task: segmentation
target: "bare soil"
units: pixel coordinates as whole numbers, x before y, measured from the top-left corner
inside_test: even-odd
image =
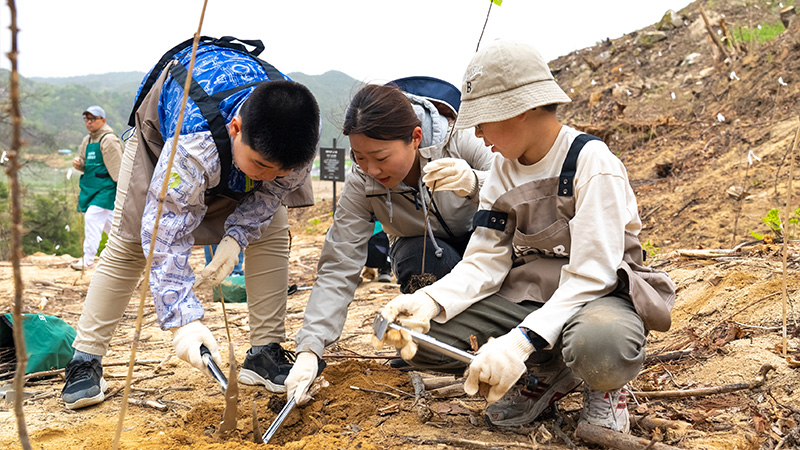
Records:
[[[670,332],[650,334],[647,364],[631,384],[632,391],[684,390],[740,384],[741,389],[726,393],[652,399],[641,393],[628,404],[633,415],[686,423],[676,430],[633,426],[632,434],[686,449],[708,450],[800,448],[800,361],[796,297],[800,284],[796,224],[787,225],[787,243],[761,220],[771,208],[779,208],[785,222],[798,206],[789,175],[797,172],[797,154],[791,150],[799,124],[797,109],[800,94],[800,19],[771,41],[760,44],[740,43],[727,62],[719,58],[699,15],[698,3],[702,4],[718,37],[723,14],[727,30],[777,22],[779,6],[768,1],[698,1],[679,13],[684,22],[653,45],[639,42],[655,26],[560,57],[550,65],[574,102],[559,109],[562,122],[604,138],[627,166],[645,227],[641,237],[651,266],[668,271],[679,289]],[[388,366],[392,351],[375,352],[370,345],[371,323],[377,309],[400,292],[393,283],[366,282],[358,287],[340,342],[326,351],[325,386],[309,406],[293,410],[268,447],[253,443],[253,404],[262,432],[270,425],[286,398],[241,385],[236,432],[221,442],[212,437],[222,419],[224,399],[217,385],[171,355],[170,337],[156,326],[151,299],[147,299],[131,398],[161,401],[167,410],[129,405],[123,426],[121,448],[155,449],[280,448],[292,449],[477,448],[600,448],[573,435],[583,399],[578,392],[568,395],[529,426],[510,429],[489,428],[482,417],[485,401],[462,394],[428,399],[432,418],[421,421],[409,375]],[[33,396],[25,402],[25,418],[34,448],[110,449],[116,429],[139,296],[133,298],[104,361],[110,396],[100,405],[77,411],[66,410],[59,395],[64,379],[51,377],[27,383]],[[69,269],[69,258],[30,254],[23,265],[25,311],[57,315],[75,326],[90,276]],[[290,211],[293,239],[289,283],[312,285],[323,237],[331,222],[331,183],[319,182],[314,185],[320,201],[314,207]],[[246,305],[227,304],[237,362],[241,362],[249,345]],[[0,405],[0,448],[20,448],[12,405]],[[301,326],[308,290],[288,297],[287,348]],[[208,324],[220,340],[224,360],[227,347],[221,305],[203,292]],[[10,266],[4,262],[0,274],[0,311],[10,310],[14,295]],[[202,250],[196,249],[191,262],[196,269],[203,265]],[[757,377],[766,364],[773,368],[761,380]],[[751,232],[768,235],[758,240]]]

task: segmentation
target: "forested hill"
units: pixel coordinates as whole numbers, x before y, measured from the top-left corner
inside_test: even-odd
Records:
[[[86,132],[81,116],[86,107],[96,104],[106,109],[108,123],[119,136],[128,128],[127,122],[136,92],[145,72],[115,72],[110,73],[60,78],[21,78],[21,104],[23,116],[23,136],[26,142],[25,152],[34,153],[51,153],[63,148],[76,149]],[[320,75],[308,75],[301,73],[289,73],[289,77],[308,86],[319,102],[323,121],[322,146],[329,146],[335,137],[339,146],[348,145],[339,132],[344,110],[350,97],[357,89],[360,82],[341,72],[330,71]],[[7,84],[8,70],[0,70],[0,96],[5,103],[8,93]],[[0,124],[0,141],[8,143],[9,121],[2,120]]]

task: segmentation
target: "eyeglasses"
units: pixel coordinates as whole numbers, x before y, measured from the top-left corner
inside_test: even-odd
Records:
[[[89,117],[84,117],[84,121],[90,123],[95,121],[98,120],[103,119],[98,117],[87,118]]]

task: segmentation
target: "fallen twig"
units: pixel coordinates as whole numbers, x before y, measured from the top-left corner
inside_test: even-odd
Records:
[[[679,450],[678,448],[665,444],[642,438],[594,425],[592,425],[587,422],[579,422],[576,428],[575,436],[585,441],[601,445],[606,447],[615,448],[622,450],[643,450],[647,449],[658,450]]]
[[[163,412],[168,410],[168,407],[162,403],[152,400],[137,399],[128,397],[128,403],[133,405],[152,408]]]
[[[440,398],[455,397],[466,395],[464,389],[464,385],[463,380],[459,382],[455,383],[448,386],[444,386],[436,389],[430,390],[429,393],[432,397]]]
[[[664,362],[678,360],[682,358],[690,355],[695,349],[688,349],[686,350],[682,350],[659,354],[648,355],[645,360],[645,365],[651,364],[657,362]]]
[[[515,442],[498,442],[494,443],[474,440],[451,437],[443,437],[432,439],[424,439],[412,436],[396,436],[405,439],[418,445],[443,445],[465,447],[477,448],[495,450],[501,450],[511,448],[538,449],[539,446],[525,443]]]
[[[696,396],[703,396],[710,395],[733,392],[738,390],[749,389],[753,389],[762,385],[766,380],[766,374],[775,368],[769,364],[765,364],[760,369],[759,374],[754,381],[731,384],[721,386],[681,390],[655,391],[635,391],[631,393],[635,396],[639,396],[646,397],[651,399],[656,398],[678,398]]]
[[[464,381],[452,376],[433,376],[431,377],[423,377],[424,387],[429,390],[436,389],[458,383]]]
[[[351,385],[350,388],[356,390],[386,395],[396,398],[400,398],[400,396],[396,394],[388,392],[375,390],[371,389],[363,388]]]
[[[691,424],[687,422],[658,418],[650,416],[631,415],[630,420],[632,425],[639,426],[647,430],[652,430],[657,428],[665,430],[668,429],[675,429],[680,430],[690,428]]]
[[[415,398],[415,405],[418,417],[422,423],[426,423],[432,418],[433,414],[428,405],[428,395],[425,391],[424,384],[419,373],[415,372],[411,372],[409,375],[414,388]]]

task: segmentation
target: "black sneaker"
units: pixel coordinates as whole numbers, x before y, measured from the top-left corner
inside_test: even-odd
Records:
[[[293,365],[295,357],[294,352],[285,350],[277,343],[271,343],[254,355],[252,348],[248,351],[240,372],[238,376],[238,381],[243,384],[252,386],[261,385],[271,392],[280,393],[287,392],[284,383]]]
[[[62,398],[65,403],[67,408],[72,410],[82,408],[103,402],[108,385],[102,376],[103,369],[99,361],[94,359],[90,361],[70,361],[66,367],[66,379],[65,384],[62,390]]]

